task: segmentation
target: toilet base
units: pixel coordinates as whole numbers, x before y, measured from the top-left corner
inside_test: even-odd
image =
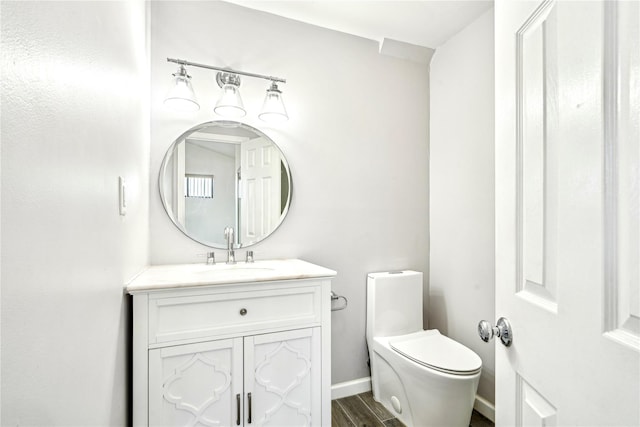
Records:
[[[472,375],[453,375],[431,370],[402,356],[389,347],[384,339],[376,339],[376,342],[370,350],[372,378],[372,390],[374,398],[408,427],[433,427],[437,426],[468,427],[472,412],[479,380],[480,372]]]

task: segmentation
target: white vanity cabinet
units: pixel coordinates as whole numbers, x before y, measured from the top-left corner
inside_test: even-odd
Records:
[[[133,425],[141,426],[330,426],[330,284],[335,272],[300,260],[257,261],[251,266],[171,266],[150,267],[127,286],[127,291],[133,295]]]

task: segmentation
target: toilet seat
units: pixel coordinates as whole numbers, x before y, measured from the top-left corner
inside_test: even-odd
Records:
[[[389,338],[389,345],[395,351],[417,363],[434,370],[454,375],[471,375],[480,371],[482,364],[480,357],[474,352],[460,343],[440,334],[438,330],[433,329]]]

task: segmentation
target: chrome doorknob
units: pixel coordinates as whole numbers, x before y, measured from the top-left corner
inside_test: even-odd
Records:
[[[478,333],[481,339],[486,343],[494,337],[499,337],[502,343],[507,347],[511,345],[513,337],[511,327],[507,319],[503,317],[498,319],[496,326],[492,326],[488,321],[484,320],[480,321],[478,325]]]

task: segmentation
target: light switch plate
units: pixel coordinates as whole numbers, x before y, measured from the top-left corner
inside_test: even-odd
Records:
[[[125,180],[122,176],[118,178],[119,182],[119,213],[122,217],[126,215],[126,185]]]

